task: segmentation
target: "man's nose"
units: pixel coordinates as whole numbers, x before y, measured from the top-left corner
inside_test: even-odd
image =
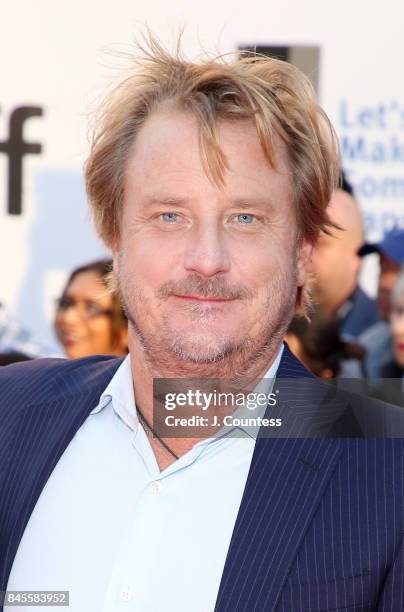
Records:
[[[224,231],[217,222],[211,220],[210,222],[197,224],[194,231],[189,236],[189,240],[184,257],[184,266],[187,271],[196,272],[205,277],[210,277],[216,274],[230,271],[230,258],[225,243]]]

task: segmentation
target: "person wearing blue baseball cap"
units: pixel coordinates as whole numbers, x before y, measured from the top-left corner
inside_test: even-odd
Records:
[[[362,334],[358,339],[360,343],[366,350],[365,367],[369,378],[382,377],[385,366],[394,358],[392,354],[391,333],[389,322],[391,307],[391,293],[399,275],[400,269],[404,262],[404,229],[395,227],[386,233],[380,243],[365,243],[358,251],[358,255],[362,257],[374,253],[379,254],[380,262],[380,271],[378,283],[377,306],[381,319]]]
[[[391,291],[397,279],[400,268],[404,261],[404,229],[395,227],[385,234],[384,238],[378,243],[366,243],[358,250],[358,255],[362,257],[372,253],[378,253],[380,257],[380,271],[378,287],[377,306],[381,317],[386,321],[389,317],[390,311]]]

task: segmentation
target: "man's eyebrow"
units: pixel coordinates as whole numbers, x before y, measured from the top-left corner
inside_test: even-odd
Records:
[[[263,197],[261,198],[235,198],[232,202],[233,207],[245,210],[260,208],[264,208],[269,209],[273,208],[273,204],[269,198]]]
[[[158,205],[171,206],[177,206],[184,205],[189,199],[185,197],[165,196],[151,195],[146,197],[144,200],[144,206]]]
[[[261,209],[273,209],[273,204],[269,198],[264,197],[241,198],[237,197],[229,201],[230,206],[242,210],[247,210],[260,208]],[[152,194],[145,197],[143,201],[143,206],[147,207],[148,206],[158,205],[167,206],[183,206],[189,203],[189,198],[185,196],[161,196],[156,194]]]

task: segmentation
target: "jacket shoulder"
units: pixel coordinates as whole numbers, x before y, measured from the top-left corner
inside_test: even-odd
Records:
[[[79,393],[83,388],[87,389],[89,385],[100,386],[102,391],[102,387],[108,380],[108,376],[112,376],[122,361],[118,358],[106,356],[94,356],[81,359],[72,360],[55,358],[37,359],[4,366],[0,368],[0,412],[4,413],[8,406],[14,411],[27,406],[27,404],[36,404],[51,399],[56,399]]]

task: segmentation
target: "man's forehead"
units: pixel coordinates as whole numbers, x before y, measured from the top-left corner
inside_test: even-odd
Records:
[[[153,112],[142,126],[133,142],[130,153],[130,159],[146,159],[150,156],[163,155],[180,150],[187,146],[187,156],[198,158],[209,156],[219,146],[226,155],[226,149],[236,149],[240,156],[245,154],[247,163],[264,162],[272,169],[267,159],[254,122],[250,119],[230,120],[220,118],[213,124],[214,132],[211,138],[203,139],[202,134],[204,130],[193,113],[177,110]],[[280,173],[289,173],[289,165],[286,145],[274,130],[270,141],[265,145],[272,150],[276,169]]]
[[[223,169],[222,182],[215,181],[202,157],[210,153],[202,149],[195,118],[184,113],[164,113],[151,118],[138,135],[126,168],[125,179],[125,199],[143,208],[155,205],[168,206],[181,206],[196,205],[201,201],[204,207],[224,208],[235,207],[245,210],[255,207],[267,211],[284,208],[291,209],[293,205],[293,189],[290,172],[284,157],[285,148],[280,138],[275,139],[279,149],[275,158],[279,168],[274,169],[269,163],[263,152],[255,127],[251,122],[224,122],[219,126],[218,137],[228,167]]]

